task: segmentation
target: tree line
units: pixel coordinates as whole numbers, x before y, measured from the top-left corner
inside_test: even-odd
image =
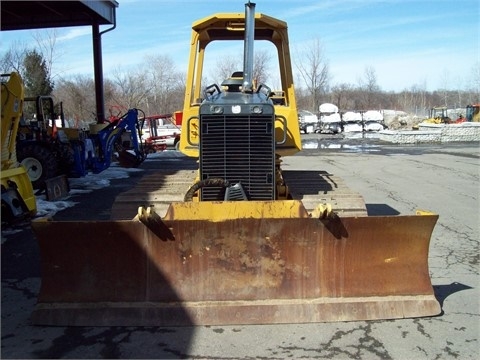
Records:
[[[375,69],[371,66],[366,66],[362,78],[355,83],[333,83],[323,47],[320,40],[315,40],[298,53],[294,62],[296,95],[298,108],[308,110],[316,113],[320,104],[327,102],[334,103],[341,111],[354,110],[375,110],[388,109],[399,110],[425,117],[431,107],[444,106],[451,108],[460,107],[479,102],[480,96],[480,63],[474,66],[468,88],[455,90],[440,89],[433,91],[426,91],[426,85],[417,84],[398,92],[382,90],[378,84]],[[16,44],[3,54],[1,64],[3,73],[18,71],[23,78],[27,97],[44,96],[52,96],[57,104],[62,103],[65,117],[76,122],[96,122],[94,78],[86,75],[77,75],[62,77],[52,74],[52,69],[56,59],[56,34],[52,33],[45,38],[36,41],[43,46],[32,49]],[[108,76],[104,77],[105,116],[118,116],[130,108],[140,108],[148,115],[172,113],[183,108],[185,85],[185,71],[177,69],[175,62],[169,55],[152,55],[147,57],[136,68],[128,70],[117,68]],[[218,59],[202,82],[206,85],[218,83],[240,68],[240,61],[231,55]],[[272,79],[271,56],[268,51],[260,50],[255,53],[254,78],[261,83]],[[34,108],[26,106],[26,116],[34,112]]]

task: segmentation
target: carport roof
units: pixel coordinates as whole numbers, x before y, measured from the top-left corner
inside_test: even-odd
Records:
[[[102,1],[17,1],[3,0],[0,2],[1,10],[1,30],[13,30],[32,29],[75,26],[94,25],[106,25],[115,23],[115,10],[118,6],[118,2],[114,0]]]

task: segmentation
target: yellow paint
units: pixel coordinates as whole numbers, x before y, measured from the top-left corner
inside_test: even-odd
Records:
[[[244,25],[245,21],[243,13],[218,13],[199,20],[192,24],[189,63],[188,67],[182,121],[182,135],[180,141],[180,151],[189,157],[199,157],[199,108],[203,96],[202,91],[207,84],[202,84],[205,53],[208,43],[219,40],[223,41],[227,40],[234,41],[242,40],[244,36]],[[276,122],[275,127],[275,137],[278,142],[286,137],[286,142],[276,146],[276,153],[282,156],[292,155],[301,150],[302,148],[293,80],[292,66],[290,57],[287,25],[284,21],[259,13],[255,13],[255,29],[264,31],[271,34],[266,40],[274,44],[277,50],[277,57],[281,87],[278,92],[284,101],[282,105],[275,105]],[[213,29],[222,29],[221,32],[209,31]]]
[[[1,183],[5,188],[9,188],[9,181],[15,183],[17,187],[17,190],[21,197],[27,207],[29,214],[35,215],[37,208],[36,203],[36,199],[34,195],[32,184],[25,168],[21,164],[18,167],[1,171]]]
[[[429,215],[436,215],[435,213],[428,210],[423,210],[419,209],[417,210],[416,211],[416,215],[420,216]]]
[[[176,202],[172,203],[163,220],[208,220],[213,222],[217,222],[234,219],[248,218],[263,219],[308,218],[309,215],[300,200],[285,200],[283,201],[241,201],[203,202]]]
[[[23,81],[18,73],[12,72],[8,81],[2,84],[1,91],[1,181],[2,187],[9,188],[9,183],[14,183],[20,196],[24,202],[30,214],[34,215],[37,209],[32,184],[24,167],[18,163],[16,155],[16,139],[21,115],[23,111],[24,93]]]

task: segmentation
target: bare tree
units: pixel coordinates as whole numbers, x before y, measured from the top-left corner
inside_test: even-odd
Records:
[[[362,87],[366,90],[371,93],[376,92],[380,89],[377,83],[377,77],[376,72],[373,66],[369,65],[371,66],[366,66],[364,74],[364,79],[365,81]]]
[[[448,69],[444,69],[441,76],[441,87],[440,91],[441,91],[443,95],[443,99],[442,100],[444,106],[448,107],[449,100],[448,96],[449,92],[448,93],[450,79],[450,75]]]
[[[417,115],[427,115],[428,113],[426,110],[427,93],[426,88],[426,81],[420,84],[411,85],[410,89],[406,89],[396,95],[396,104],[395,108],[399,108],[405,111],[413,113]]]
[[[88,76],[82,75],[77,75],[69,79],[58,79],[53,94],[57,101],[63,103],[63,107],[66,119],[71,121],[73,127],[81,127],[84,123],[95,122],[96,113],[95,112],[95,85],[93,79]]]
[[[113,71],[112,82],[115,86],[115,93],[112,106],[117,106],[127,108],[140,108],[145,105],[149,95],[151,94],[151,84],[148,84],[147,77],[144,71],[138,69],[134,71],[125,71],[120,68],[118,68]]]
[[[40,52],[45,60],[46,65],[49,76],[53,79],[59,75],[57,75],[52,73],[53,66],[59,59],[62,55],[58,52],[57,41],[58,37],[58,33],[57,29],[53,28],[54,29],[47,29],[40,31],[35,31],[32,35],[36,42],[38,51]]]
[[[346,83],[342,83],[332,87],[331,96],[332,102],[338,107],[340,111],[348,110],[352,108],[351,104],[350,104],[354,86],[350,84]]]
[[[476,62],[472,67],[470,74],[468,77],[467,81],[468,85],[467,84],[467,89],[470,92],[471,96],[468,101],[470,104],[476,102],[480,101],[480,62]]]
[[[419,109],[424,109],[426,108],[427,94],[427,83],[425,79],[422,83],[417,86],[419,94],[416,110]]]
[[[265,83],[269,75],[268,70],[269,72],[269,65],[271,58],[270,53],[265,50],[261,50],[254,53],[254,66],[253,77],[257,85],[258,84]]]
[[[377,79],[376,72],[373,66],[370,65],[365,67],[364,73],[364,77],[359,80],[359,89],[362,95],[362,100],[359,105],[364,108],[364,110],[372,109],[380,107],[378,99],[378,95],[380,92],[380,88],[377,83]]]
[[[28,47],[25,42],[15,41],[1,58],[1,68],[2,72],[7,72],[15,71],[19,73],[22,77],[26,76],[23,64],[28,53],[32,53],[32,50],[41,55],[44,62],[44,66],[49,78],[54,79],[52,72],[52,67],[59,57],[56,45],[57,39],[57,33],[56,28],[52,30],[45,30],[32,33],[32,35],[37,45],[34,50],[32,47]]]
[[[174,60],[167,55],[146,56],[146,85],[150,90],[146,102],[146,112],[152,114],[171,113],[182,108],[183,94],[179,97],[177,89],[184,89],[184,84],[183,75],[176,70]]]
[[[239,57],[227,56],[222,57],[217,60],[213,71],[210,71],[210,74],[208,75],[209,79],[213,79],[213,83],[220,83],[231,76],[233,72],[241,70],[243,66]]]
[[[232,76],[233,73],[237,71],[242,71],[243,67],[242,63],[243,59],[228,55],[218,59],[214,68],[215,72],[210,71],[209,78],[215,79],[212,81],[220,84],[224,80]],[[256,84],[265,83],[269,75],[268,73],[271,56],[269,52],[265,50],[257,50],[254,55],[253,78]]]
[[[9,73],[13,71],[17,72],[23,77],[25,72],[24,65],[24,60],[29,50],[27,46],[24,42],[15,41],[10,47],[2,56],[0,60],[0,65],[2,73]]]
[[[327,92],[329,80],[329,67],[324,55],[325,51],[320,40],[317,38],[298,55],[299,61],[295,62],[295,65],[311,97],[311,110],[318,110],[321,95]]]
[[[308,92],[305,88],[297,87],[299,88],[295,88],[295,92],[296,102],[298,109],[306,109],[310,108],[311,98],[310,94]]]

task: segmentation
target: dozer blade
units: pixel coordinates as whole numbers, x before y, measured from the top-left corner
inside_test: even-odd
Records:
[[[71,326],[152,326],[291,323],[322,322],[434,316],[442,311],[434,295],[428,269],[428,253],[430,237],[438,215],[329,218],[321,220],[297,215],[290,218],[248,217],[224,220],[180,219],[170,220],[154,216],[144,223],[138,220],[87,222],[32,222],[40,245],[42,266],[42,286],[32,320],[33,324]],[[174,217],[175,208],[170,208],[169,214]],[[182,205],[177,205],[180,214]]]

